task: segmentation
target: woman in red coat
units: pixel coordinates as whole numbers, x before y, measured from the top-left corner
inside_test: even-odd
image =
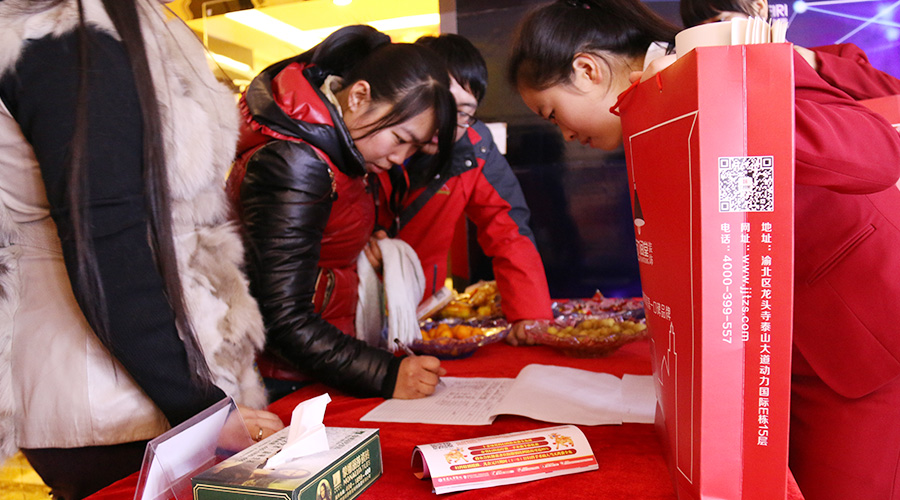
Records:
[[[792,390],[790,467],[807,500],[860,498],[871,499],[900,498],[900,365],[900,306],[900,191],[895,184],[900,176],[900,135],[879,115],[858,104],[851,96],[827,83],[797,51],[794,62],[796,132],[794,363],[792,369]],[[663,40],[666,33],[648,34],[648,28],[634,27],[631,35],[613,39],[580,19],[636,2],[606,0],[602,2],[564,0],[551,8],[572,9],[573,25],[594,33],[582,37],[573,26],[537,25],[543,34],[565,29],[567,37],[555,39],[560,43],[582,43],[589,37],[592,45],[566,48],[541,46],[536,54],[529,52],[527,42],[514,47],[509,76],[528,107],[560,127],[565,136],[598,148],[613,149],[621,145],[621,123],[608,109],[640,71],[647,77],[675,59],[669,55],[653,61],[653,40]],[[546,53],[566,58],[560,65],[548,60]],[[538,37],[534,31],[519,37]]]
[[[375,202],[367,182],[368,173],[390,169],[393,164],[400,163],[438,134],[441,150],[449,150],[455,126],[455,110],[445,67],[437,63],[427,49],[409,44],[392,44],[387,36],[367,26],[341,28],[309,52],[271,65],[252,81],[241,99],[242,128],[237,160],[229,181],[229,190],[236,203],[247,236],[250,286],[260,305],[266,328],[266,355],[259,364],[264,376],[277,379],[294,379],[311,376],[348,393],[363,397],[423,397],[431,394],[443,371],[437,358],[426,356],[399,358],[354,338],[354,318],[357,300],[357,258],[371,235],[375,220]]]
[[[794,47],[809,65],[795,61],[797,145],[794,336],[790,467],[807,499],[840,498],[894,498],[900,495],[897,454],[900,436],[895,423],[900,417],[899,340],[892,328],[900,317],[900,309],[894,304],[900,293],[896,277],[900,267],[895,249],[900,239],[900,192],[896,187],[900,163],[890,145],[892,136],[879,128],[871,137],[873,121],[848,106],[845,111],[829,111],[846,105],[847,99],[860,100],[900,94],[900,80],[873,67],[864,52],[852,43],[810,48]],[[767,18],[767,0],[681,0],[681,11],[685,26],[754,15]]]

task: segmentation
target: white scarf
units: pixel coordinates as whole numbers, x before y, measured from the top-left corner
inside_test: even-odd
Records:
[[[383,282],[380,280],[363,252],[358,257],[357,267],[359,278],[356,324],[357,337],[373,346],[386,348],[392,351],[396,349],[395,338],[407,344],[419,338],[420,332],[416,310],[425,289],[425,279],[421,264],[414,249],[405,242],[398,239],[380,239],[378,243],[383,259]],[[386,323],[387,338],[381,337]],[[387,307],[382,302],[383,297]]]

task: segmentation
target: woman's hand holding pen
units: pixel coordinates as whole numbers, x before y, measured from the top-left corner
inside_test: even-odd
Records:
[[[440,360],[432,356],[407,356],[401,362],[395,387],[393,397],[399,399],[416,399],[431,395],[440,381],[440,377],[446,374],[446,369],[440,366]]]

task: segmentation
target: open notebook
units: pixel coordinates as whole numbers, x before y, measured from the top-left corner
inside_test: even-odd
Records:
[[[522,369],[516,378],[473,378],[443,377],[444,384],[430,397],[414,400],[388,399],[362,417],[362,421],[421,423],[449,425],[490,425],[499,414],[516,414],[547,422],[586,425],[620,424],[624,422],[650,423],[654,421],[656,402],[655,388],[651,376],[626,375],[621,379],[613,375],[559,366],[532,364]]]

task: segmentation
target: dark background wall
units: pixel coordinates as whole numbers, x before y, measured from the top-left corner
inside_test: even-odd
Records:
[[[545,266],[552,297],[586,297],[598,290],[609,296],[641,295],[624,158],[621,152],[608,153],[588,148],[577,143],[565,143],[557,129],[529,111],[505,81],[505,64],[515,26],[528,10],[544,2],[531,0],[456,0],[457,32],[470,39],[481,51],[488,63],[490,79],[487,95],[477,115],[486,122],[506,122],[508,126],[507,159],[520,181],[532,214],[532,226]],[[797,11],[798,2],[788,5],[791,24],[787,39],[807,47],[842,42],[853,42],[865,49],[875,66],[900,77],[900,7],[887,12],[878,2],[851,2],[820,5],[810,1],[803,12]],[[472,280],[491,278],[490,265],[470,236],[470,271]],[[650,7],[677,25],[681,26],[677,0],[644,0]]]
[[[543,2],[503,0],[456,0],[458,33],[468,38],[479,48],[488,64],[490,82],[486,97],[478,111],[479,118],[487,122],[506,122],[508,126],[507,158],[519,180],[532,213],[531,225],[545,266],[552,297],[588,297],[598,290],[609,296],[640,296],[640,288],[625,164],[622,152],[607,153],[574,143],[565,143],[558,129],[531,112],[505,80],[506,60],[515,26],[528,10]],[[469,237],[471,280],[491,278],[490,263],[480,252],[473,238]]]

